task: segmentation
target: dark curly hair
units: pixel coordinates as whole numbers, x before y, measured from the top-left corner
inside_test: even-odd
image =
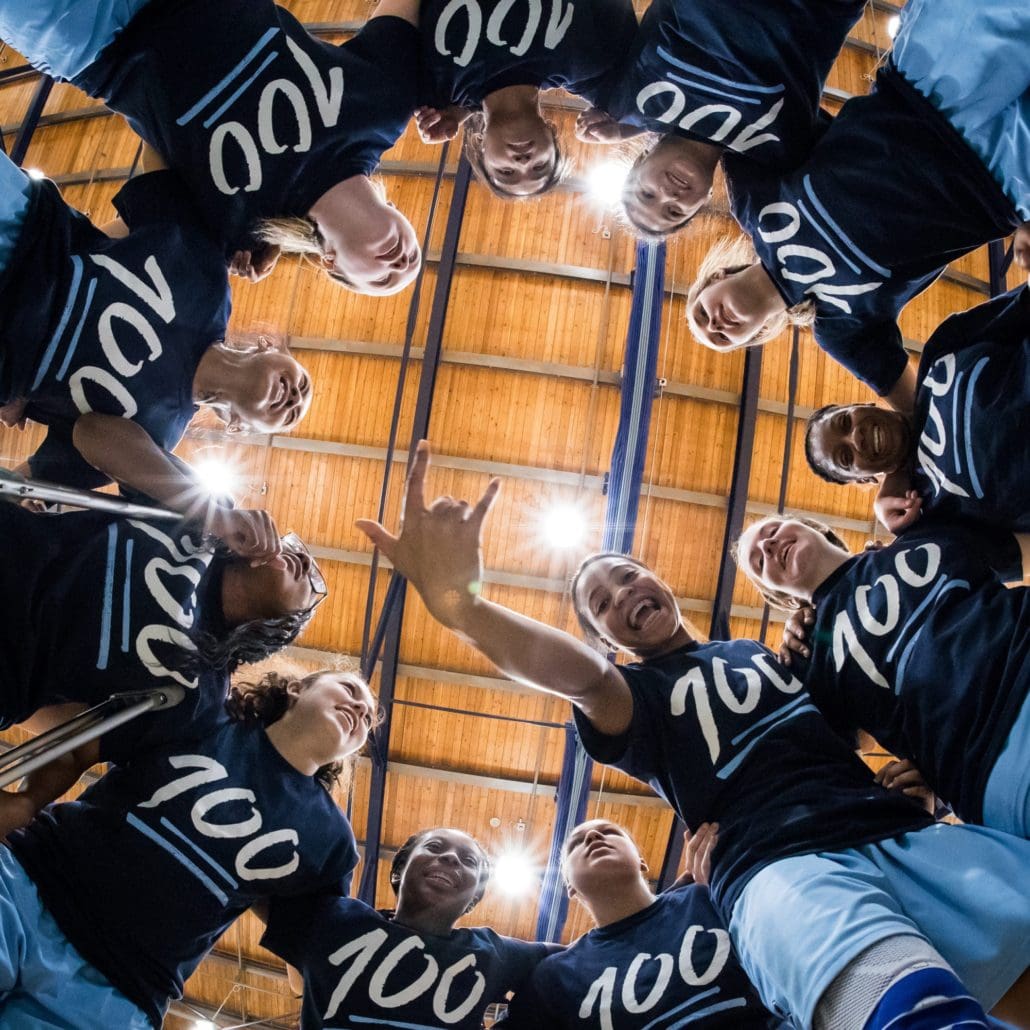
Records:
[[[403,874],[412,852],[424,839],[438,832],[442,828],[432,828],[416,832],[407,839],[396,852],[391,862],[390,883],[395,895],[399,895],[399,889]],[[492,864],[486,850],[480,842],[466,833],[480,851],[479,877],[475,893],[463,914],[471,912],[483,897],[492,872]]]
[[[259,723],[267,728],[281,719],[292,704],[288,690],[292,683],[299,682],[302,689],[306,689],[329,670],[319,670],[298,680],[274,671],[266,672],[257,682],[239,681],[231,687],[225,703],[226,710],[234,720],[249,724]],[[330,792],[336,787],[344,788],[348,784],[356,756],[352,755],[344,759],[319,767],[314,777]]]
[[[509,200],[524,200],[543,195],[562,182],[570,174],[571,162],[562,150],[557,125],[549,120],[545,122],[552,137],[555,154],[555,163],[550,175],[533,193],[519,194],[513,193],[503,184],[491,177],[484,161],[484,149],[486,122],[482,112],[474,112],[466,120],[463,126],[463,151],[477,179],[499,198]]]

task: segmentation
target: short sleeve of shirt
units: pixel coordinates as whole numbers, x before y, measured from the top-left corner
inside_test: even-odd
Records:
[[[169,170],[163,169],[142,174],[130,179],[113,198],[113,203],[119,215],[129,228],[134,231],[146,225],[172,222],[184,226],[200,225],[199,216],[185,188],[176,174]]]
[[[204,671],[199,675],[197,687],[191,689],[183,688],[183,698],[176,704],[161,710],[145,713],[103,735],[100,742],[100,761],[124,765],[137,753],[147,751],[165,744],[201,737],[210,732],[218,720],[230,718],[223,709],[229,685],[227,676],[222,672]],[[162,686],[162,690],[170,691],[175,688]]]
[[[896,322],[874,321],[863,323],[857,319],[820,317],[815,321],[814,334],[820,347],[878,395],[883,396],[889,393],[905,370],[907,359],[900,330]]]
[[[940,355],[958,352],[986,341],[994,345],[1009,346],[1021,344],[1030,337],[1030,286],[1023,285],[968,310],[954,314],[941,323],[928,340],[922,354],[920,373],[929,368]]]
[[[1022,552],[1019,543],[1014,534],[1004,531],[991,531],[973,522],[954,523],[946,520],[917,520],[909,534],[904,534],[902,540],[910,535],[929,536],[934,539],[940,537],[954,553],[981,559],[1003,582],[1020,582],[1023,578]]]
[[[640,701],[632,677],[632,670],[619,669],[630,688],[633,701],[633,713],[630,726],[624,733],[617,735],[607,735],[597,730],[586,715],[575,705],[573,711],[576,726],[585,749],[592,758],[606,764],[614,764],[622,762],[627,756],[635,740],[640,738],[648,730],[647,710]]]
[[[269,950],[297,969],[304,967],[308,952],[307,943],[321,907],[336,898],[337,894],[324,892],[319,894],[290,897],[274,897],[270,899],[267,925],[260,942],[262,946]]]
[[[546,966],[538,966],[528,981],[514,996],[509,1006],[507,1015],[496,1025],[507,1030],[560,1030],[561,1025],[553,1016],[553,1008],[547,999],[553,996],[552,991],[561,990],[561,986],[549,972]]]

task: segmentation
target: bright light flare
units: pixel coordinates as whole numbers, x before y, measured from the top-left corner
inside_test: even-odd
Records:
[[[45,173],[41,170],[37,168],[27,168],[23,171],[32,179],[37,180],[41,180],[45,178]]]
[[[194,474],[202,489],[212,495],[233,495],[240,485],[240,477],[235,467],[225,460],[210,458],[205,458],[193,466]]]
[[[541,518],[541,531],[544,541],[550,546],[557,549],[568,549],[582,546],[587,538],[588,528],[587,521],[583,511],[579,506],[567,503],[559,503],[544,511]]]
[[[586,174],[587,189],[590,197],[599,204],[607,208],[612,208],[620,202],[623,188],[629,172],[629,165],[624,161],[609,159],[593,165]]]
[[[218,1024],[212,1021],[205,1019],[202,1019],[194,1021],[192,1030],[218,1030]]]
[[[887,20],[886,30],[889,37],[893,40],[896,36],[900,26],[900,17],[897,15],[893,15]]]
[[[494,863],[494,874],[491,882],[504,894],[510,897],[522,897],[531,894],[539,885],[539,871],[531,856],[525,851],[513,849],[499,854]]]

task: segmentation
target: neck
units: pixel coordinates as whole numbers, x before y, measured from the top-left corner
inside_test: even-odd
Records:
[[[740,273],[753,289],[754,305],[755,313],[764,321],[782,314],[787,310],[787,306],[766,269],[759,260]]]
[[[811,570],[804,584],[800,585],[796,592],[797,596],[811,603],[815,592],[822,584],[827,579],[852,557],[852,553],[843,551],[836,547],[828,544],[825,550],[815,557],[811,565]]]
[[[701,169],[705,170],[710,178],[714,175],[715,169],[723,153],[722,148],[710,143],[682,136],[669,135],[660,142],[659,147],[667,141],[671,141],[681,155],[688,158]]]
[[[266,735],[273,746],[287,762],[304,775],[313,776],[321,766],[331,760],[321,761],[311,755],[310,739],[303,729],[295,727],[288,710],[282,717],[270,726],[266,727]]]
[[[503,121],[514,117],[539,116],[539,90],[537,86],[529,85],[514,85],[501,88],[487,95],[483,100],[482,105],[484,118],[487,123]]]
[[[607,884],[594,896],[580,895],[580,899],[588,909],[598,927],[605,927],[643,911],[655,901],[655,896],[641,876],[636,876],[633,881],[623,884]]]
[[[340,214],[353,209],[353,205],[365,205],[382,203],[380,195],[373,186],[368,176],[362,175],[354,175],[337,183],[318,198],[310,208],[308,215],[320,229],[327,224],[336,225],[340,220]]]
[[[394,921],[418,933],[436,936],[447,936],[453,931],[454,925],[462,913],[455,913],[441,909],[439,906],[413,904],[401,895],[395,911]]]
[[[675,631],[667,640],[652,648],[643,648],[637,647],[632,653],[637,657],[643,660],[657,658],[675,651],[688,644],[693,642],[693,638],[682,622],[679,622]]]
[[[192,400],[198,404],[211,404],[224,401],[227,393],[225,384],[233,381],[233,376],[240,363],[242,353],[214,343],[203,352],[193,378],[192,389]]]

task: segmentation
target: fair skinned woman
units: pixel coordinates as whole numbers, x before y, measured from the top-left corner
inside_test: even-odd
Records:
[[[553,188],[566,174],[568,163],[562,154],[556,125],[543,117],[540,107],[540,91],[557,87],[592,99],[606,78],[614,74],[637,29],[632,5],[624,0],[600,0],[587,6],[570,6],[559,16],[552,12],[546,19],[532,10],[492,0],[473,0],[461,10],[443,0],[423,0],[420,12],[423,105],[414,112],[422,141],[435,144],[454,137],[464,123],[465,152],[478,178],[496,195],[506,199],[539,195]]]
[[[812,653],[807,668],[811,692],[831,723],[848,733],[863,728],[887,749],[916,763],[931,787],[963,820],[1030,837],[1030,657],[1027,648],[1030,602],[1025,587],[1006,588],[1004,580],[1021,580],[1026,566],[1027,538],[932,520],[922,521],[888,546],[854,556],[823,524],[776,516],[750,526],[738,541],[738,563],[771,603],[788,611],[814,605],[815,621],[807,635]]]
[[[187,6],[162,0],[76,2],[61,0],[35,5],[30,16],[14,1],[0,8],[0,35],[39,67],[76,85],[125,116],[135,131],[182,177],[208,225],[228,254],[255,249],[257,241],[314,257],[330,278],[362,294],[389,295],[406,287],[416,276],[421,252],[411,223],[385,199],[371,178],[382,154],[402,133],[416,103],[418,0],[383,0],[356,37],[336,47],[314,38],[287,11],[269,2],[199,0]]]
[[[305,370],[288,354],[263,340],[231,347],[224,342],[231,300],[225,256],[207,231],[178,178],[168,171],[146,173],[130,180],[113,199],[119,217],[100,229],[65,203],[53,182],[32,179],[0,154],[0,184],[6,191],[0,217],[0,421],[11,427],[32,420],[48,426],[48,436],[28,465],[37,478],[85,487],[103,484],[70,441],[78,419],[92,412],[134,420],[161,449],[172,450],[200,405],[208,407],[233,431],[287,432],[304,417],[311,400],[311,382]]]
[[[33,514],[16,505],[0,504],[0,538],[4,540],[5,558],[0,570],[4,593],[13,600],[3,626],[0,653],[0,723],[19,723],[41,707],[68,701],[90,706],[117,692],[179,684],[194,691],[202,672],[232,673],[241,664],[262,660],[296,639],[328,592],[325,581],[302,541],[291,534],[276,542],[281,553],[258,566],[205,542],[199,533],[125,519],[98,512],[72,512],[53,519]]]
[[[640,1030],[685,1011],[698,1030],[778,1027],[783,1024],[764,1009],[733,954],[728,935],[713,907],[706,886],[687,882],[655,897],[646,878],[647,865],[627,830],[607,820],[594,818],[575,827],[563,845],[562,868],[569,896],[587,909],[596,926],[562,952],[543,961],[533,973],[525,990],[516,995],[503,1026],[518,1030]]]
[[[591,646],[482,598],[481,527],[499,486],[495,479],[475,506],[443,496],[427,506],[424,491],[429,448],[422,443],[412,468],[400,535],[365,519],[357,523],[420,593],[430,613],[518,681],[563,696],[572,703],[581,737],[590,755],[650,783],[695,831],[702,822],[718,821],[721,835],[712,857],[713,896],[745,967],[767,1006],[808,1026],[878,1028],[908,1016],[907,990],[921,1000],[946,997],[949,1010],[984,1019],[941,951],[988,1006],[994,1005],[1027,969],[1030,955],[1021,953],[1026,917],[1000,951],[996,939],[1010,906],[1025,907],[1025,898],[1000,899],[1008,877],[1026,865],[1025,842],[977,828],[934,827],[914,803],[875,787],[871,774],[819,715],[798,682],[755,641],[697,643],[682,621],[672,590],[636,560],[604,554],[586,562],[572,587],[574,606],[593,635],[630,651],[640,662],[617,668]],[[917,868],[934,856],[968,847],[993,871],[990,893],[979,884],[975,897],[959,884],[947,904],[917,902],[920,922],[904,914]],[[823,905],[875,913],[859,933],[834,931],[820,914]],[[865,967],[883,962],[894,972],[878,990],[859,989]],[[903,871],[888,872],[899,848],[923,854]],[[991,941],[971,939],[985,919],[984,905],[991,909]],[[867,868],[874,886],[861,886],[845,871],[852,866]]]
[[[143,716],[79,750],[65,767],[45,767],[31,777],[27,790],[36,802],[59,796],[93,762],[108,761],[112,768],[75,801],[46,806],[24,829],[8,830],[8,847],[0,849],[4,901],[0,932],[0,1015],[9,1026],[54,1025],[71,1028],[160,1026],[168,1001],[181,996],[183,983],[224,930],[253,903],[324,890],[345,896],[357,857],[351,828],[327,790],[339,764],[362,747],[375,717],[375,700],[359,677],[323,671],[298,680],[269,673],[257,684],[238,684],[223,708],[225,677],[166,711]]]
[[[473,910],[483,896],[490,876],[490,861],[482,846],[465,832],[452,828],[435,828],[414,833],[397,851],[392,861],[390,883],[398,899],[394,912],[377,912],[357,900],[328,896],[275,900],[270,907],[267,929],[262,944],[286,960],[294,988],[305,996],[300,1026],[305,1030],[321,1030],[322,1026],[401,1024],[429,1028],[479,1030],[486,1005],[503,1000],[509,990],[518,992],[536,964],[555,947],[502,936],[485,927],[455,927],[458,920]],[[407,989],[384,990],[380,978],[388,968],[391,986],[406,985]]]
[[[711,0],[654,0],[645,13],[630,53],[595,105],[577,118],[577,135],[586,142],[614,143],[645,132],[652,137],[631,167],[622,195],[623,210],[632,228],[649,238],[662,238],[683,228],[710,197],[714,170],[725,153],[731,160],[722,167],[731,180],[736,158],[774,169],[794,167],[809,153],[824,119],[820,111],[821,93],[831,66],[864,6],[857,0],[747,0],[730,5]]]
[[[1030,70],[1021,42],[1030,30],[1025,5],[996,0],[969,6],[956,1],[906,4],[891,56],[878,74],[875,93],[849,99],[804,161],[786,174],[772,174],[739,161],[730,192],[733,215],[748,237],[723,241],[703,260],[686,301],[692,333],[700,343],[721,351],[762,344],[789,324],[812,325],[815,343],[897,410],[912,413],[917,378],[905,352],[897,318],[905,305],[941,275],[947,264],[990,241],[1008,236],[1030,218],[1030,110],[1025,99]]]

